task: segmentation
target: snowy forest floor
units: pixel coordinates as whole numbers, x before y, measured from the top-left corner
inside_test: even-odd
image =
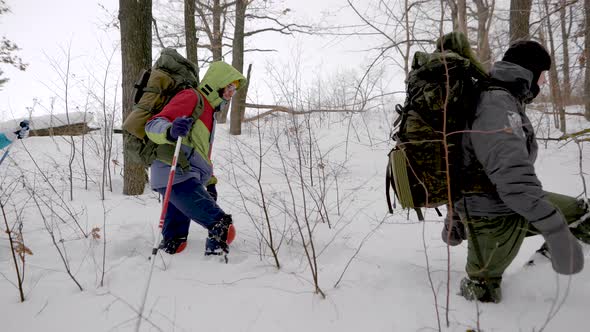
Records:
[[[229,135],[227,125],[218,125],[213,158],[218,179],[219,205],[232,215],[239,234],[232,246],[228,264],[203,255],[206,231],[193,222],[186,251],[174,256],[158,254],[140,330],[151,331],[436,331],[459,331],[479,328],[483,331],[563,331],[586,330],[590,324],[590,267],[571,278],[555,275],[549,263],[523,269],[523,264],[542,243],[540,236],[526,239],[521,251],[504,276],[502,304],[476,304],[456,295],[460,279],[464,276],[467,243],[450,249],[449,327],[446,321],[448,247],[439,239],[443,220],[432,210],[426,211],[426,222],[419,223],[414,214],[398,209],[389,216],[384,195],[386,157],[392,145],[389,135],[393,114],[369,112],[350,118],[350,114],[315,114],[294,120],[287,116],[270,117],[244,126],[242,136]],[[142,196],[122,196],[121,137],[115,134],[110,165],[112,192],[107,176],[104,201],[100,190],[103,182],[103,132],[85,135],[82,155],[82,137],[73,137],[77,151],[72,160],[73,188],[69,184],[70,137],[33,137],[15,143],[0,169],[1,201],[14,236],[22,224],[22,241],[33,255],[25,254],[24,275],[24,302],[20,304],[15,268],[6,232],[0,233],[0,323],[2,331],[133,331],[150,265],[148,259],[160,210],[159,196],[147,188]],[[588,142],[580,148],[574,142],[539,141],[540,149],[536,167],[545,189],[578,197],[583,191],[579,157],[587,175],[590,170],[590,156]],[[531,111],[539,137],[560,137],[546,115]],[[569,131],[590,127],[581,117],[569,117]],[[280,269],[267,245],[270,223]],[[318,286],[326,297],[317,294],[312,271],[317,277]],[[88,190],[85,186],[84,163],[87,170]],[[305,250],[318,258],[309,260]]]

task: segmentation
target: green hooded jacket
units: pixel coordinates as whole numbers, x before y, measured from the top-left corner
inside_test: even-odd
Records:
[[[202,92],[207,99],[210,105],[215,108],[221,104],[223,100],[219,94],[218,91],[233,82],[237,82],[236,88],[239,89],[245,86],[246,82],[246,78],[237,70],[232,66],[222,61],[218,61],[210,64],[210,65],[205,75],[198,86],[198,90]]]

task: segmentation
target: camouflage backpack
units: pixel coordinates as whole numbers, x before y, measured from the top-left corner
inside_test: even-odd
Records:
[[[153,142],[146,137],[145,124],[152,116],[160,112],[173,96],[182,90],[189,88],[197,88],[198,84],[197,75],[198,71],[196,66],[179,54],[175,49],[165,48],[151,69],[143,70],[135,86],[133,111],[128,115],[123,124],[124,138],[127,147],[126,151],[127,155],[133,162],[141,164],[147,167],[157,158],[165,160],[172,160],[172,156],[166,156],[160,154],[170,154],[170,149],[161,149]],[[183,168],[188,167],[188,160],[181,154],[178,163]],[[203,108],[203,102],[201,97],[195,108]],[[194,115],[202,112],[193,112]]]
[[[396,144],[389,154],[386,179],[386,194],[390,213],[393,213],[390,195],[390,187],[394,189],[395,194],[402,208],[412,208],[417,212],[419,219],[423,219],[420,208],[435,208],[449,202],[449,188],[454,198],[458,189],[454,180],[448,186],[447,175],[451,180],[456,178],[455,172],[461,164],[461,131],[465,129],[474,115],[481,82],[487,81],[487,75],[480,65],[474,58],[467,39],[463,34],[454,32],[441,37],[437,42],[437,48],[433,53],[415,52],[407,82],[406,99],[404,105],[395,105],[399,115],[394,124],[399,129],[392,136]],[[445,135],[448,148],[446,152],[443,142]]]

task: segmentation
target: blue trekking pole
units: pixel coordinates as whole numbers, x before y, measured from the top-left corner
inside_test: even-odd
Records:
[[[7,156],[10,149],[10,147],[8,147],[4,153],[1,159],[0,160],[0,166],[4,160]]]

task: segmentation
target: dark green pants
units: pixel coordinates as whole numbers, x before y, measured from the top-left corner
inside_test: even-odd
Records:
[[[517,214],[497,217],[483,217],[469,216],[469,218],[462,218],[468,232],[468,251],[466,271],[470,278],[492,281],[500,281],[503,273],[516,256],[522,244],[525,237],[540,234],[526,219]],[[548,200],[562,212],[568,224],[578,221],[586,212],[577,199],[567,196],[554,193],[546,192]],[[572,229],[572,233],[581,241],[590,244],[590,227],[587,222]]]

